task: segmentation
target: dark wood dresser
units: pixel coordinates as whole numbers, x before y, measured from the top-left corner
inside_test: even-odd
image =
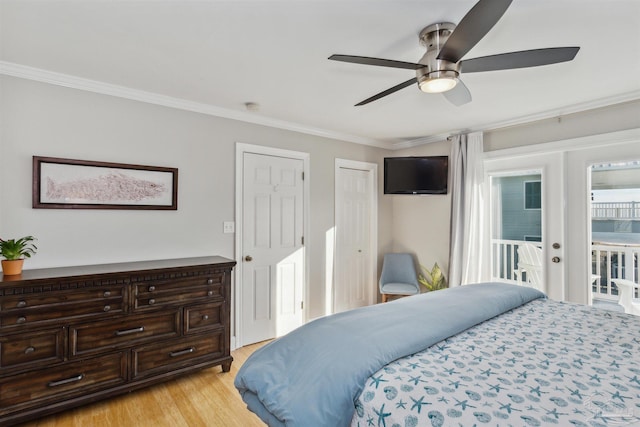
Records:
[[[33,270],[25,270],[21,276],[4,276],[0,284],[0,426],[11,425],[134,390],[200,369],[220,365],[225,373],[229,371],[233,360],[230,354],[230,277],[235,261],[220,257],[193,258]]]

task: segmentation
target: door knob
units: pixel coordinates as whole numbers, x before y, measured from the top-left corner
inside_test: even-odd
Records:
[[[555,255],[552,259],[552,262],[557,263],[561,262],[560,261],[560,258],[556,256]]]
[[[253,257],[252,259],[252,256],[248,255],[246,256],[245,256],[244,260],[248,262],[252,261]]]

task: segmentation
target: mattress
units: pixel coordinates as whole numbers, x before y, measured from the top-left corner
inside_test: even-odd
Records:
[[[537,299],[444,340],[422,351],[399,359],[383,367],[368,378],[362,392],[355,401],[355,413],[350,424],[354,427],[377,426],[538,426],[547,425],[597,427],[602,426],[640,426],[640,317],[610,312],[576,304]]]

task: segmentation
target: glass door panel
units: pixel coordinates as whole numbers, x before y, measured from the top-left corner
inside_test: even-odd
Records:
[[[550,154],[490,159],[485,161],[486,182],[489,186],[488,221],[490,241],[490,266],[491,280],[530,286],[542,290],[552,299],[565,300],[564,245],[563,185],[562,155]]]
[[[533,278],[522,265],[526,260],[520,260],[519,251],[523,245],[529,244],[542,249],[542,202],[541,183],[542,177],[540,173],[521,173],[507,176],[491,176],[491,185],[492,222],[491,227],[492,257],[492,279],[501,281],[525,283],[530,283]]]
[[[599,163],[591,166],[591,192],[592,272],[592,304],[607,307],[607,302],[617,304],[620,294],[619,290],[615,283],[615,279],[626,279],[638,285],[638,259],[640,255],[640,161],[630,161]],[[632,297],[638,298],[637,287]]]

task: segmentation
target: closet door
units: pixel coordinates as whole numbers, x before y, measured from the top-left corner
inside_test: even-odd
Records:
[[[335,222],[335,273],[333,307],[332,312],[339,312],[376,303],[377,287],[376,267],[377,247],[376,235],[377,231],[377,186],[377,165],[368,163],[336,159]]]

